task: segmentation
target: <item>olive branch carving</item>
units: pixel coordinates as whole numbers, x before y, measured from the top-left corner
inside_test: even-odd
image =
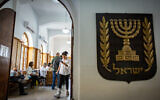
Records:
[[[101,50],[100,51],[101,56],[100,59],[103,65],[107,71],[111,72],[111,71],[108,67],[108,65],[110,61],[110,57],[109,54],[110,56],[109,45],[109,36],[108,31],[109,33],[108,22],[109,24],[108,20],[107,23],[104,16],[102,17],[102,21],[99,22],[100,26],[100,41],[101,39],[100,46]]]
[[[143,34],[144,32],[143,38],[145,42],[144,43],[144,49],[145,47],[144,53],[146,57],[145,58],[146,63],[148,64],[148,68],[144,70],[146,71],[145,72],[149,71],[151,68],[154,61],[153,52],[154,54],[153,47],[152,39],[151,30],[151,23],[147,21],[149,20],[145,17],[144,20],[143,25],[142,23],[143,27]]]

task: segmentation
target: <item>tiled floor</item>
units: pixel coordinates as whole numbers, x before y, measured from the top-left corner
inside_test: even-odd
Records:
[[[69,96],[67,98],[65,94],[65,89],[62,89],[62,91],[61,98],[59,99],[55,98],[54,95],[56,92],[56,90],[52,90],[51,87],[45,87],[47,86],[43,87],[45,86],[41,87],[36,87],[33,89],[29,89],[27,90],[28,94],[28,95],[23,96],[19,96],[17,92],[14,93],[9,96],[8,100],[69,100],[70,99]]]

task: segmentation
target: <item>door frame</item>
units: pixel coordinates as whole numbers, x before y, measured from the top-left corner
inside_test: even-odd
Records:
[[[58,0],[64,7],[64,9],[65,7],[72,21],[72,25],[71,34],[71,88],[70,86],[71,90],[70,100],[74,100],[73,95],[73,54],[74,40],[74,23],[73,18],[70,11],[69,10],[65,4],[60,0]]]
[[[72,30],[71,31],[72,33],[71,33],[71,87],[70,87],[71,88],[71,95],[70,95],[70,100],[73,100],[73,47],[74,47],[74,21],[73,21],[73,17],[72,17],[71,13],[67,7],[61,0],[58,0],[64,7],[67,11],[69,14],[72,21]],[[2,2],[0,2],[0,9],[3,5],[6,4],[8,1],[10,1],[10,0],[3,0]],[[8,95],[7,98],[8,98]],[[11,49],[12,50],[12,49]],[[12,51],[11,51],[12,52]]]
[[[10,0],[2,0],[0,3],[0,8],[6,3]]]

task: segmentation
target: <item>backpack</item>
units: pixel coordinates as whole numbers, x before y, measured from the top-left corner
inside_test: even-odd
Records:
[[[59,65],[60,61],[60,57],[55,57],[54,61],[53,62],[53,70],[56,71],[58,70]]]

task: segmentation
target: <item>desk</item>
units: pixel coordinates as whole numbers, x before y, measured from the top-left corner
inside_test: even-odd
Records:
[[[46,80],[46,85],[52,85],[53,76],[53,72],[51,71],[47,71]]]

